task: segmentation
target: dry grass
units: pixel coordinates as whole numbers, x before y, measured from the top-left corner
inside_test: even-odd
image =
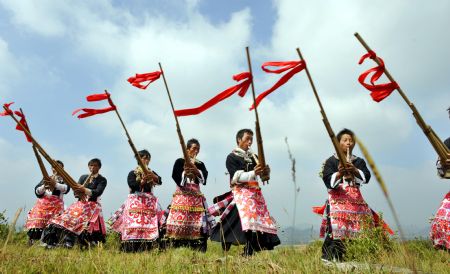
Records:
[[[63,249],[47,250],[37,245],[27,248],[25,235],[21,233],[15,235],[4,253],[0,254],[0,273],[170,273],[322,273],[326,272],[331,273],[353,272],[362,273],[389,273],[408,270],[408,265],[405,260],[399,244],[395,241],[381,244],[364,240],[350,242],[348,257],[352,259],[353,264],[338,264],[326,266],[320,261],[321,249],[321,242],[317,241],[307,245],[299,246],[282,246],[272,251],[261,252],[250,258],[241,257],[242,247],[233,247],[226,258],[218,243],[209,243],[207,253],[200,253],[184,248],[130,254],[119,252],[117,239],[112,235],[104,246],[82,251],[78,249],[69,250]],[[418,271],[428,273],[447,273],[450,265],[450,256],[448,252],[434,250],[429,241],[415,240],[407,243],[406,247],[414,257]]]

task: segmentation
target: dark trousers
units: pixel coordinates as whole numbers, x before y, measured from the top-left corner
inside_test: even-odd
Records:
[[[327,235],[323,243],[322,248],[322,257],[323,259],[332,260],[342,261],[345,255],[345,246],[342,240],[338,239],[333,239],[328,235]]]

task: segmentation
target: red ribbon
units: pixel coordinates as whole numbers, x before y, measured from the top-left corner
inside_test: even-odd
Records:
[[[326,205],[322,205],[324,206],[316,206],[312,207],[312,211],[317,214],[323,216],[324,213],[326,208]]]
[[[134,86],[141,89],[145,89],[153,82],[160,78],[160,77],[162,73],[161,71],[157,71],[148,73],[140,74],[136,74],[136,75],[129,78],[128,79],[127,81]],[[146,82],[149,81],[146,85],[142,85],[143,82]]]
[[[289,71],[279,79],[272,87],[258,95],[258,96],[255,100],[257,107],[262,100],[268,95],[283,85],[291,78],[297,73],[301,71],[306,68],[306,63],[303,61],[288,61],[284,62],[265,62],[262,66],[262,68],[265,72],[278,74]],[[269,69],[266,67],[281,67],[280,69],[274,70]],[[256,107],[254,103],[250,108],[251,111]]]
[[[25,117],[21,112],[17,111],[13,111],[8,107],[13,104],[15,103],[13,102],[9,103],[5,103],[4,106],[5,108],[6,106],[6,110],[0,113],[0,116],[14,115],[15,114],[21,118],[19,122],[29,131],[28,125],[26,121]],[[16,129],[16,130],[23,131],[27,139],[27,141],[31,143],[32,141],[32,140],[28,134],[26,133],[25,132],[19,124],[17,124]]]
[[[14,111],[15,114],[20,117],[20,121],[19,121],[29,132],[29,129],[25,116],[22,112],[18,111]],[[32,140],[30,136],[26,133],[22,127],[18,124],[16,127],[16,130],[21,131],[23,131],[26,137],[28,142],[32,143]]]
[[[244,73],[237,74],[233,76],[233,80],[238,81],[242,81],[242,82],[223,91],[202,105],[198,107],[194,108],[177,110],[174,112],[176,116],[182,116],[197,115],[213,106],[221,101],[225,100],[232,95],[237,92],[240,97],[243,97],[246,93],[251,83],[252,75],[248,72],[242,72]]]
[[[99,109],[83,108],[77,109],[71,114],[74,115],[82,110],[84,112],[80,114],[77,117],[81,119],[99,114],[105,113],[111,111],[116,110],[116,106],[113,103],[108,92],[106,92],[102,94],[93,94],[86,97],[87,101],[91,102],[96,101],[108,100],[110,107]]]
[[[359,76],[358,81],[368,90],[372,92],[370,94],[374,101],[379,102],[389,96],[395,89],[399,88],[399,86],[396,82],[392,82],[380,84],[375,84],[375,81],[377,81],[385,71],[384,61],[379,57],[378,58],[380,65],[372,68],[366,71]],[[367,54],[363,55],[359,61],[359,64],[362,64],[366,58],[377,59],[376,52],[370,51]],[[374,72],[370,80],[371,84],[364,83],[368,75],[373,72]]]
[[[13,113],[9,108],[10,104],[11,105],[15,103],[13,102],[9,103],[5,103],[4,106],[5,108],[6,106],[6,110],[2,112],[0,112],[0,116],[5,116],[9,115]]]

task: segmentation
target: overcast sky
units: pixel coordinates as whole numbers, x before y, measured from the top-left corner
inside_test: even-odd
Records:
[[[52,157],[63,160],[68,172],[76,179],[87,171],[87,160],[98,156],[104,164],[101,172],[109,181],[102,198],[105,219],[120,206],[128,192],[126,176],[136,164],[117,117],[112,112],[79,121],[70,114],[78,107],[103,107],[105,102],[87,103],[84,96],[109,90],[138,148],[147,148],[152,154],[151,167],[162,176],[163,185],[154,190],[163,208],[169,204],[175,188],[171,175],[173,163],[181,154],[170,105],[161,80],[154,83],[144,92],[131,86],[125,81],[130,75],[157,70],[158,61],[163,64],[176,108],[195,107],[233,84],[232,75],[247,70],[245,47],[250,46],[257,92],[261,92],[271,86],[279,77],[261,73],[260,66],[265,61],[297,60],[296,47],[301,48],[335,133],[344,127],[354,130],[365,143],[380,169],[404,226],[428,227],[428,218],[434,214],[449,188],[448,182],[437,178],[435,168],[436,154],[415,121],[407,105],[396,92],[380,103],[376,103],[357,81],[358,74],[374,65],[370,60],[359,67],[357,63],[364,50],[352,34],[357,31],[385,61],[387,67],[426,120],[443,140],[449,136],[449,121],[446,110],[450,105],[450,39],[448,33],[450,5],[449,1],[300,1],[296,0],[262,1],[171,1],[49,1],[0,1],[0,103],[13,101],[24,110],[34,136]],[[262,188],[270,211],[282,227],[291,225],[294,195],[288,156],[284,138],[288,137],[292,152],[297,161],[297,179],[301,188],[296,219],[298,224],[319,226],[320,218],[311,212],[311,207],[321,205],[327,197],[326,187],[318,176],[323,161],[333,153],[333,148],[321,120],[318,107],[304,71],[262,102],[259,109],[267,161],[272,168],[271,183]],[[200,158],[210,171],[207,185],[202,188],[210,204],[213,197],[229,190],[224,159],[235,146],[234,136],[240,128],[254,128],[254,114],[248,111],[251,100],[250,92],[243,98],[234,96],[200,115],[179,118],[185,140],[195,136],[201,143]],[[12,120],[6,117],[0,120],[0,210],[7,209],[7,216],[12,216],[17,208],[25,206],[27,212],[36,200],[33,191],[41,176],[30,145],[14,127]],[[394,226],[387,204],[374,178],[360,190],[372,209],[384,212],[388,222]],[[65,199],[66,206],[74,201],[72,192]]]

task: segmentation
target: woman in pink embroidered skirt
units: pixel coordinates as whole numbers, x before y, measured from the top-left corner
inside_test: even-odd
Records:
[[[355,145],[354,138],[354,133],[348,129],[344,129],[337,134],[341,150],[350,157],[348,166],[344,168],[340,163],[336,155],[332,156],[325,161],[322,173],[322,178],[328,190],[328,199],[323,207],[314,208],[315,212],[323,215],[322,225],[320,231],[320,236],[325,238],[322,248],[322,260],[342,260],[345,254],[345,247],[342,239],[350,239],[357,235],[364,228],[368,228],[378,225],[379,220],[378,216],[368,205],[365,201],[360,191],[361,185],[369,182],[371,175],[363,159],[355,156],[351,153]],[[386,229],[391,233],[393,232],[386,225]]]
[[[47,248],[52,248],[61,243],[66,248],[72,248],[77,241],[81,247],[87,247],[96,245],[100,242],[105,242],[106,230],[102,212],[102,208],[100,202],[100,198],[107,184],[106,178],[99,174],[101,163],[100,159],[95,158],[89,161],[88,166],[90,173],[81,176],[78,182],[84,187],[80,191],[84,192],[87,196],[87,200],[79,200],[71,205],[61,214],[56,216],[50,220],[49,225],[43,232],[43,242],[47,243]],[[77,198],[77,192],[76,191],[75,195]]]
[[[149,250],[158,246],[158,241],[160,237],[159,224],[159,213],[161,212],[158,205],[158,199],[153,195],[152,190],[153,186],[162,184],[161,178],[156,172],[149,170],[147,176],[139,165],[136,169],[129,172],[127,180],[130,192],[125,202],[114,215],[110,218],[108,222],[113,230],[120,234],[121,240],[121,250],[127,252],[133,252]],[[139,156],[147,167],[150,162],[151,158],[150,153],[146,150],[140,150]]]
[[[430,237],[433,242],[434,248],[450,250],[450,190],[446,195],[435,215],[431,224]],[[450,179],[448,176],[450,167],[441,162],[440,158],[437,163],[438,174],[441,178]],[[444,143],[450,150],[450,138],[447,138]],[[450,116],[450,107],[447,110]]]
[[[191,162],[186,165],[184,159],[180,158],[175,161],[172,174],[173,179],[177,185],[170,207],[166,223],[166,237],[172,246],[176,247],[183,246],[187,246],[206,253],[207,247],[207,240],[210,230],[215,223],[213,217],[208,213],[206,200],[200,190],[200,184],[205,185],[207,180],[208,172],[204,164],[196,158],[200,150],[200,143],[195,139],[190,139],[186,145],[188,154]]]
[[[220,220],[214,228],[211,234],[211,240],[221,242],[223,249],[228,250],[232,244],[238,245],[245,244],[243,256],[251,256],[256,251],[267,250],[271,250],[280,243],[277,233],[277,224],[268,211],[267,206],[258,181],[260,177],[264,173],[270,173],[269,166],[263,167],[256,162],[257,156],[250,151],[250,147],[253,141],[253,132],[249,129],[243,129],[238,131],[236,138],[237,146],[227,157],[226,162],[226,166],[230,176],[230,183],[231,191],[215,198],[214,200],[215,204],[210,207],[211,214],[216,215],[220,215]]]
[[[38,199],[33,208],[29,211],[25,225],[29,239],[29,244],[32,245],[37,240],[41,239],[43,229],[46,227],[51,218],[63,212],[64,208],[63,196],[70,191],[70,187],[64,183],[61,177],[57,174],[56,170],[52,168],[53,175],[50,178],[52,182],[45,182],[43,179],[35,188],[35,194]],[[57,162],[62,168],[65,165],[59,160]]]

